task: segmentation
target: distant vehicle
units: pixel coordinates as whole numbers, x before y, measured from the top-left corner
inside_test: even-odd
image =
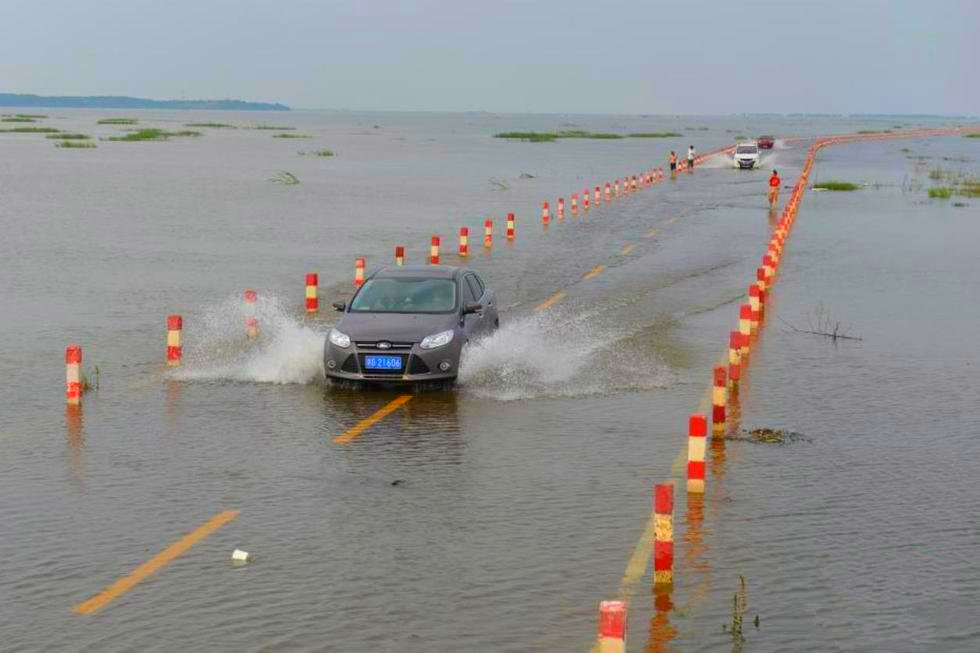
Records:
[[[467,343],[490,334],[498,328],[499,320],[494,293],[475,272],[465,268],[446,266],[385,267],[372,274],[347,303],[335,303],[334,307],[344,314],[328,335],[324,350],[324,371],[329,379],[352,382],[413,383],[435,381],[450,385],[457,379],[462,350]]]
[[[751,169],[758,165],[760,159],[759,146],[754,142],[747,141],[737,143],[733,157],[733,165],[741,169]]]
[[[762,135],[757,140],[758,147],[761,149],[772,149],[774,146],[775,140],[773,136],[769,135]]]

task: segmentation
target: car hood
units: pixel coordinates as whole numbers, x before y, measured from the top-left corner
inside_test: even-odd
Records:
[[[445,314],[364,313],[346,313],[335,328],[346,334],[354,341],[388,340],[395,342],[419,342],[425,337],[454,327],[458,319],[457,313]]]

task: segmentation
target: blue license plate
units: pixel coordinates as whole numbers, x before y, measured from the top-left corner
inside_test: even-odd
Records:
[[[365,368],[373,370],[400,370],[402,367],[402,358],[398,356],[368,355],[365,358]]]

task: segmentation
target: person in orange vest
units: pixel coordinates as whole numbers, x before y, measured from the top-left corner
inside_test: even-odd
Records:
[[[675,151],[671,151],[669,157],[669,166],[672,176],[676,176],[677,164],[677,156]]]
[[[774,169],[770,178],[769,179],[769,198],[770,208],[775,207],[778,201],[779,189],[781,185],[781,180],[778,175],[778,171]]]

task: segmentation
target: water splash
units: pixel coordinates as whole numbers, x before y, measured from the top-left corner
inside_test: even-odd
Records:
[[[544,397],[568,397],[605,394],[667,387],[673,376],[669,368],[643,339],[634,339],[629,331],[621,327],[600,325],[597,314],[570,315],[559,310],[544,314],[519,317],[505,323],[495,334],[467,347],[461,365],[459,380],[460,390],[480,396],[505,401]]]
[[[305,325],[299,317],[283,308],[277,297],[260,294],[255,306],[249,306],[239,297],[229,298],[203,314],[189,332],[188,345],[185,349],[184,366],[171,372],[169,377],[179,380],[224,380],[286,384],[306,384],[322,379],[322,360],[324,341],[328,327]],[[257,317],[259,326],[259,336],[254,342],[245,337],[245,322],[247,317]]]

